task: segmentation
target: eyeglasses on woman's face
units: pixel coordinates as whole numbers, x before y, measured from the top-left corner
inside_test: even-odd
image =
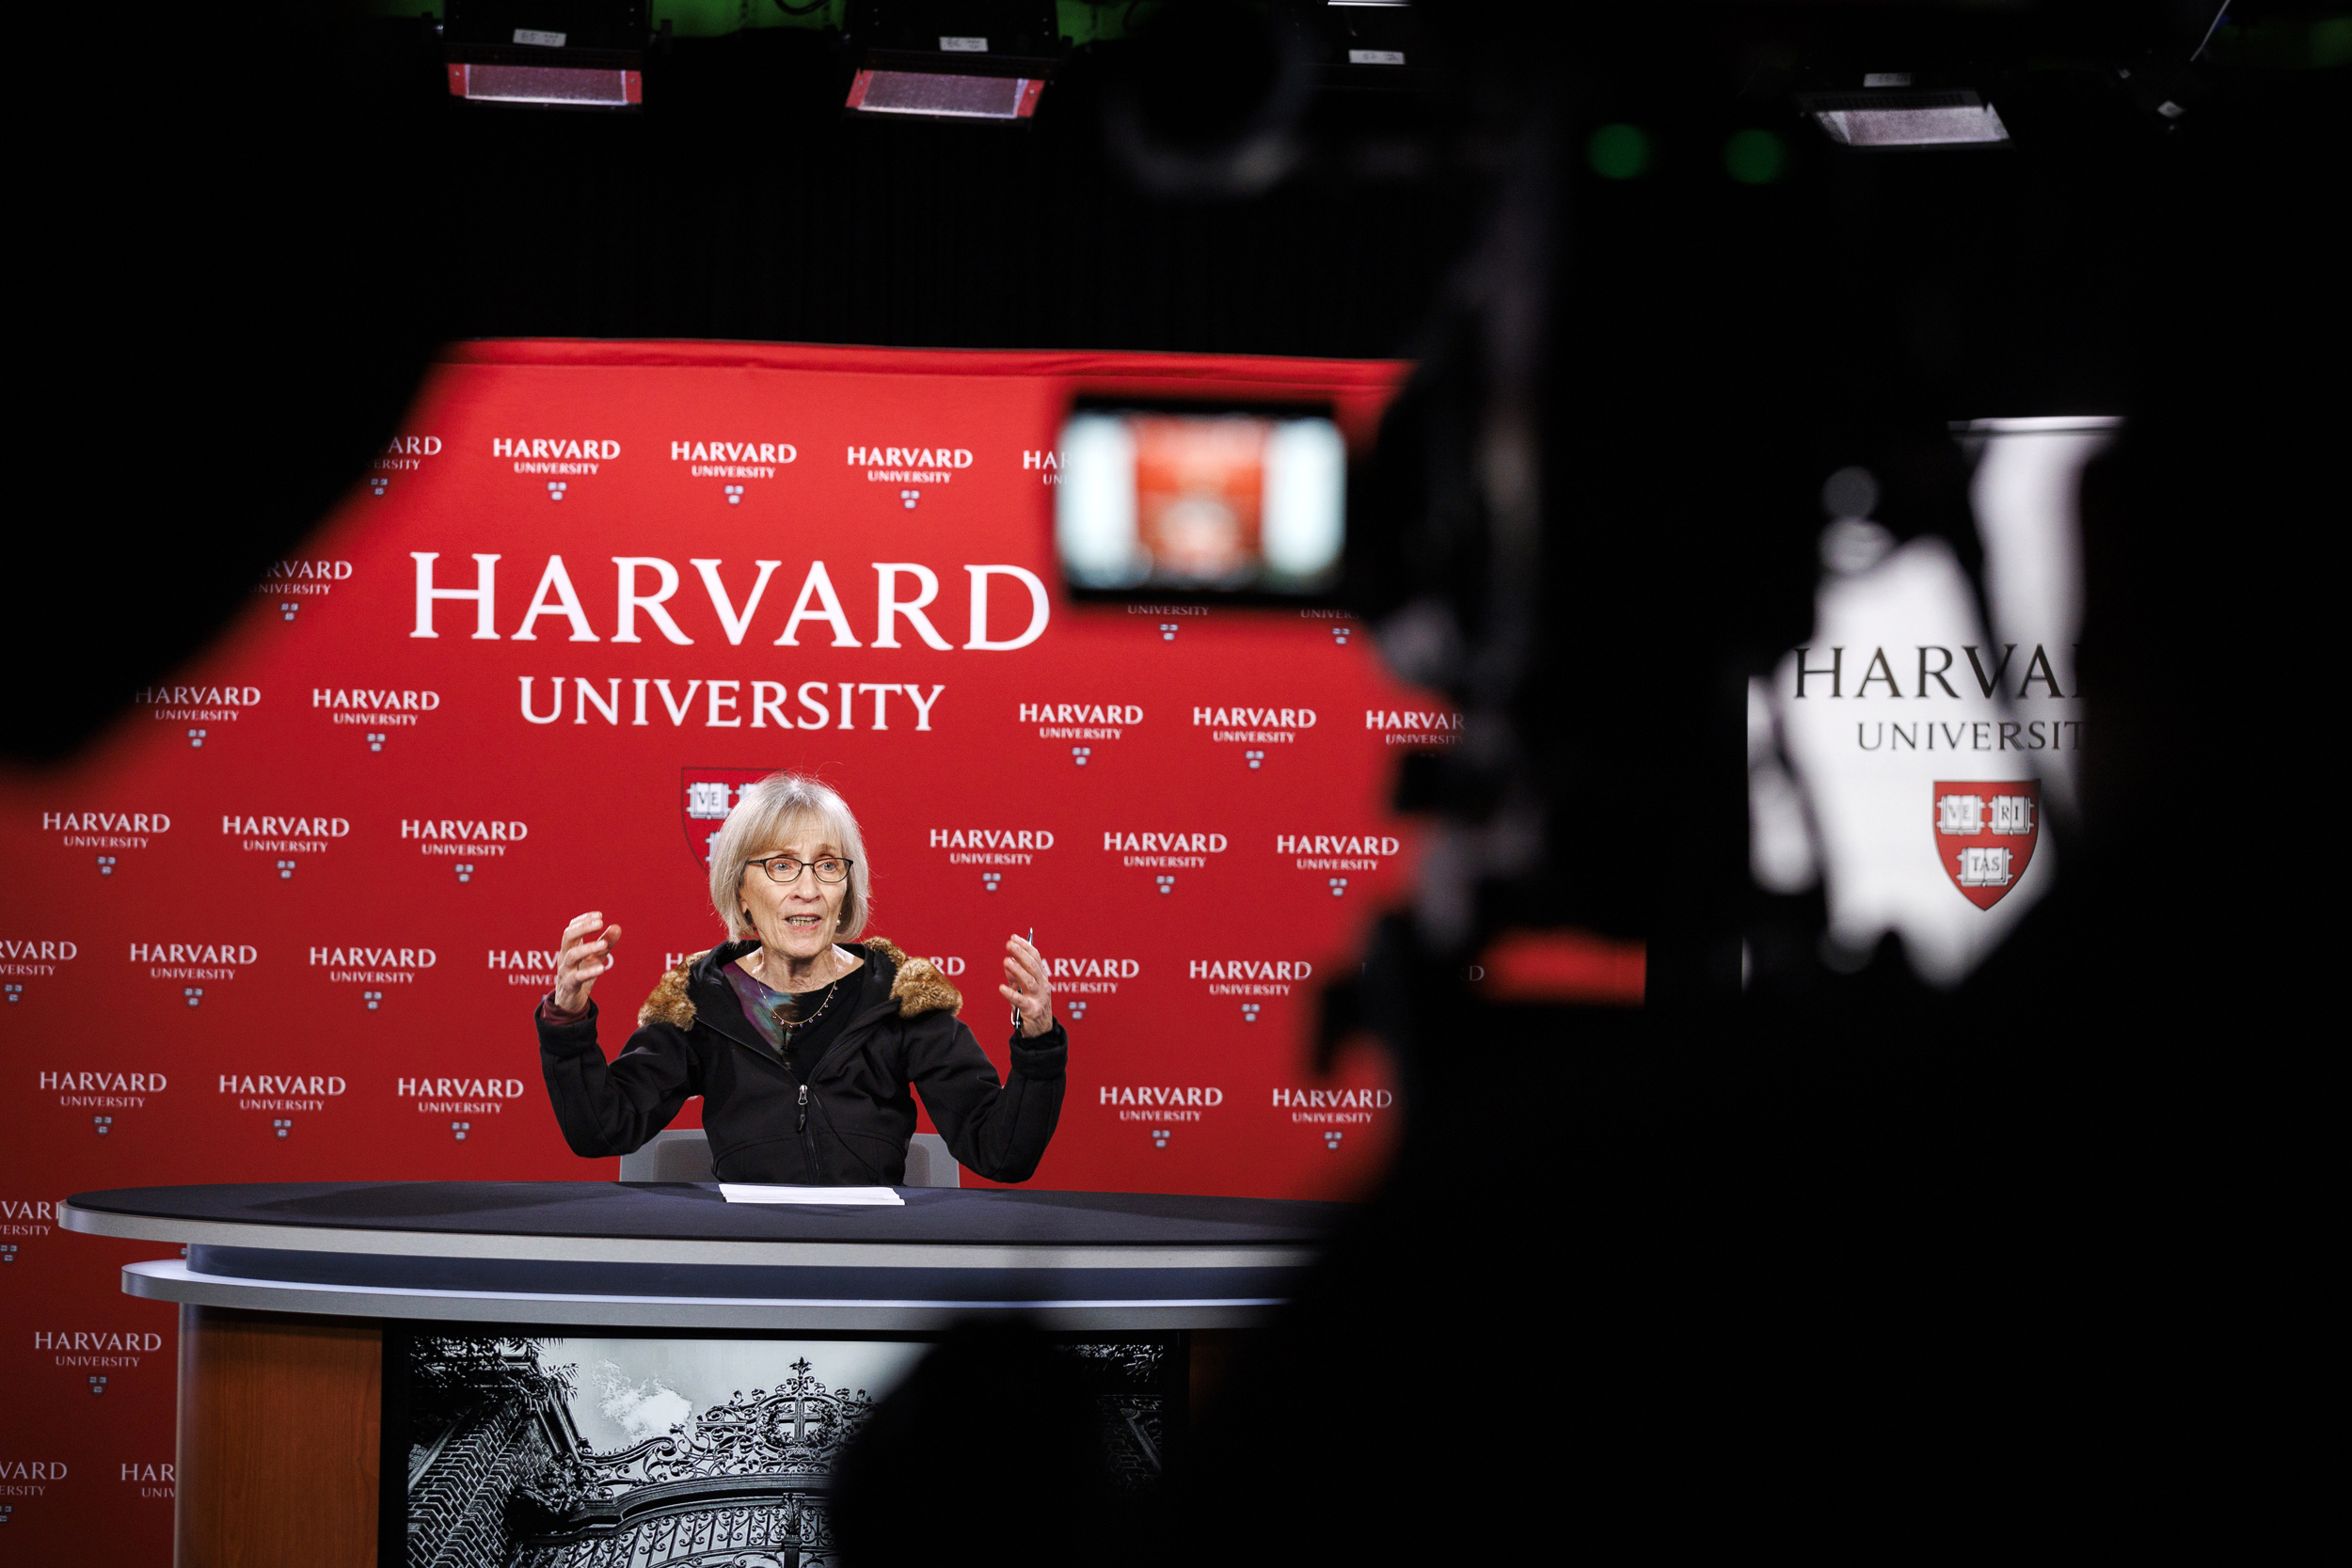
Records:
[[[746,865],[760,867],[772,881],[787,884],[796,881],[803,870],[813,871],[818,881],[828,884],[838,884],[847,879],[854,862],[842,857],[825,856],[810,862],[803,862],[789,854],[779,854],[748,861]]]

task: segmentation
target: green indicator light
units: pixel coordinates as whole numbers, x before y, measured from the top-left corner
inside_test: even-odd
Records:
[[[1769,183],[1778,179],[1786,168],[1788,150],[1781,138],[1772,133],[1758,129],[1745,129],[1733,134],[1725,142],[1724,159],[1726,174],[1740,182],[1754,185]]]
[[[1596,173],[1612,180],[1631,179],[1645,172],[1650,162],[1651,151],[1648,139],[1641,130],[1629,124],[1613,123],[1597,128],[1588,141],[1586,151],[1588,163]]]

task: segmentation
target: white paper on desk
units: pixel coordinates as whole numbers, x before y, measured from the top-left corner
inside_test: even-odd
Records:
[[[854,1206],[904,1206],[904,1198],[886,1186],[828,1186],[723,1183],[719,1184],[724,1199],[731,1203],[796,1204]]]

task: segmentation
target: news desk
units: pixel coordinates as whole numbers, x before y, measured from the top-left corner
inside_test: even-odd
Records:
[[[728,1204],[714,1185],[628,1185],[596,1182],[314,1182],[134,1188],[76,1195],[60,1211],[65,1229],[179,1246],[182,1256],[126,1265],[125,1292],[180,1304],[177,1561],[184,1568],[229,1562],[368,1563],[375,1560],[386,1325],[416,1322],[545,1335],[550,1328],[924,1335],[973,1317],[1012,1317],[1054,1331],[1217,1333],[1250,1328],[1284,1301],[1343,1211],[1341,1205],[1260,1199],[981,1189],[902,1189],[903,1208]]]

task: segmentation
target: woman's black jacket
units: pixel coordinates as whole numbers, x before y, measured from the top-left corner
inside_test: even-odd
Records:
[[[538,1019],[543,1072],[559,1123],[573,1152],[588,1158],[631,1153],[668,1125],[690,1096],[705,1097],[703,1119],[721,1180],[823,1185],[899,1184],[916,1119],[913,1085],[959,1163],[989,1180],[1017,1183],[1032,1175],[1055,1130],[1064,1091],[1067,1036],[1060,1024],[1032,1040],[1012,1039],[1010,1075],[1003,1084],[971,1032],[956,1016],[962,998],[934,966],[878,938],[858,944],[873,973],[861,991],[865,1004],[825,1048],[803,1084],[749,1023],[721,969],[758,944],[735,942],[692,957],[667,972],[639,1012],[639,1026],[617,1059],[608,1064],[596,1037],[596,1011],[568,1024]]]

